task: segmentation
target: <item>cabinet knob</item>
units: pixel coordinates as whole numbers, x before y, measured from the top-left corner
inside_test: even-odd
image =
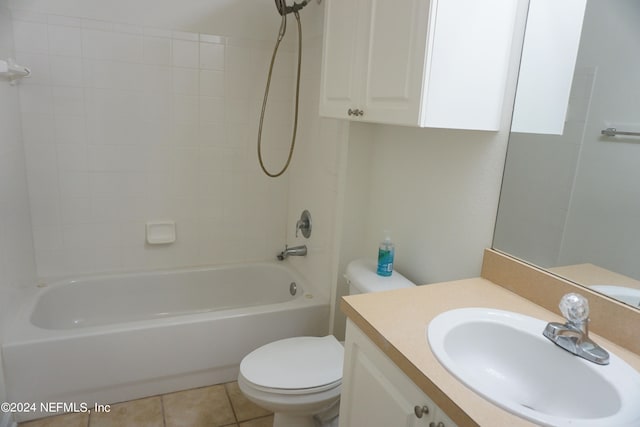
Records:
[[[421,406],[417,405],[414,408],[414,412],[417,418],[422,418],[424,414],[429,414],[429,408],[425,405]]]
[[[435,422],[430,422],[429,427],[445,427],[445,424],[441,421],[436,424]]]

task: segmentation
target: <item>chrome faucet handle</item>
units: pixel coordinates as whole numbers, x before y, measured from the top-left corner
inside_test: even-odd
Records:
[[[588,300],[584,297],[576,293],[569,293],[563,296],[559,304],[559,307],[564,317],[569,321],[573,323],[581,323],[588,320],[589,316],[589,307]]]
[[[298,238],[298,231],[301,231],[303,237],[308,238],[310,237],[312,228],[311,221],[311,216],[308,210],[304,210],[301,215],[300,218],[296,223],[295,237]]]

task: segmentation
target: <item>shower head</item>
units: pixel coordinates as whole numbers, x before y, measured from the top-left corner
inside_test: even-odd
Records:
[[[283,16],[290,13],[296,13],[309,3],[310,0],[304,0],[299,3],[294,2],[292,6],[286,6],[286,0],[275,0],[276,7],[280,15]]]

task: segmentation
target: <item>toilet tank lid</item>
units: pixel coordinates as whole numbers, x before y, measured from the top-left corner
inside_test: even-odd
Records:
[[[368,259],[358,259],[350,262],[346,269],[345,277],[350,284],[352,284],[362,292],[365,293],[404,288],[416,286],[415,284],[398,272],[394,270],[391,276],[387,277],[378,276],[376,272],[377,266],[375,261]]]

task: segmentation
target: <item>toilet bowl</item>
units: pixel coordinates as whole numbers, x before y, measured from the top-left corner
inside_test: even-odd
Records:
[[[274,426],[283,427],[314,427],[318,424],[322,425],[321,419],[327,424],[336,416],[341,388],[344,347],[332,336],[324,337],[295,337],[272,342],[253,351],[241,361],[238,385],[247,398],[262,407],[274,412]]]
[[[344,350],[342,345],[333,335],[322,337],[297,337],[284,339],[267,344],[248,354],[241,362],[238,383],[240,389],[249,400],[264,408],[274,412],[274,427],[315,427],[320,426],[337,427],[337,420],[341,387]],[[416,286],[395,270],[390,277],[377,276],[375,262],[368,260],[354,260],[348,266],[345,274],[351,294],[372,292]]]

